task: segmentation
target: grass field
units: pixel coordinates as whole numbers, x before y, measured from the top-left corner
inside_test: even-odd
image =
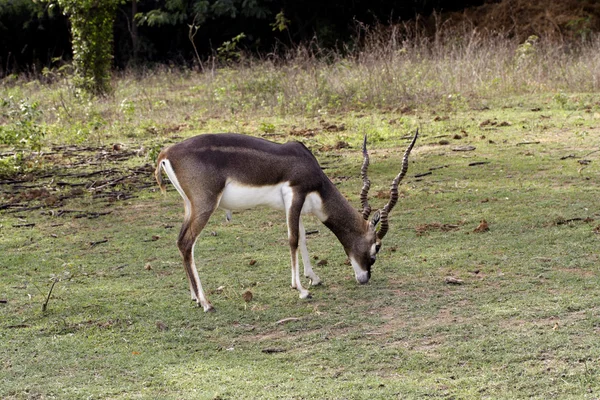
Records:
[[[343,103],[337,108],[278,108],[263,98],[244,109],[205,109],[193,111],[194,93],[202,93],[194,76],[168,80],[168,73],[156,88],[119,79],[114,97],[86,102],[68,97],[68,90],[34,83],[8,86],[6,94],[44,108],[45,155],[25,159],[20,174],[2,179],[0,212],[0,398],[7,399],[256,399],[354,399],[371,398],[518,399],[525,398],[600,399],[600,211],[599,207],[600,95],[551,85],[500,96],[484,92],[430,94],[422,107],[416,102],[390,107]],[[417,126],[423,134],[412,153],[408,177],[401,186],[401,199],[390,218],[390,229],[368,285],[358,286],[336,237],[314,218],[305,218],[311,256],[323,284],[311,289],[313,299],[301,300],[289,286],[289,260],[285,225],[281,214],[265,209],[234,213],[232,223],[216,213],[195,246],[200,276],[217,313],[204,313],[189,300],[188,286],[175,242],[183,213],[181,198],[171,186],[164,197],[152,183],[152,157],[161,146],[201,132],[237,131],[278,141],[301,140],[314,152],[332,181],[358,207],[360,157],[359,144],[364,133],[369,133],[371,154],[371,205],[382,207],[391,181],[399,169],[401,153]],[[245,303],[241,294],[250,290],[254,299]],[[488,229],[479,229],[485,219]]]

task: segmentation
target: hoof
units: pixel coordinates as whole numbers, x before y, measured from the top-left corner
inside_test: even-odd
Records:
[[[312,298],[312,296],[309,292],[305,290],[306,291],[302,291],[299,296],[302,299],[308,299]]]
[[[204,312],[207,313],[211,313],[216,312],[216,310],[210,303],[208,306],[204,307]]]
[[[310,284],[312,286],[317,286],[321,285],[321,281],[320,278],[316,277],[318,278],[314,279],[309,278]]]

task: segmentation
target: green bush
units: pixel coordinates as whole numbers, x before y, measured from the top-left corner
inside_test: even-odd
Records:
[[[39,102],[29,102],[25,100],[16,101],[11,97],[3,99],[0,99],[1,118],[7,123],[0,125],[0,143],[6,145],[13,146],[20,150],[40,151],[42,142],[45,135],[45,128],[38,122],[43,114],[39,109]]]

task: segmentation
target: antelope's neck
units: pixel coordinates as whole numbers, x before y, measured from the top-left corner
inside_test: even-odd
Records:
[[[352,248],[355,236],[365,234],[368,224],[361,215],[348,201],[339,191],[330,180],[328,185],[324,185],[321,195],[323,199],[323,211],[327,217],[323,222],[336,236],[345,249]]]

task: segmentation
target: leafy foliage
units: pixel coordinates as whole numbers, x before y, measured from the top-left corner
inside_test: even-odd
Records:
[[[8,123],[0,126],[0,143],[22,147],[37,151],[41,148],[41,140],[44,135],[44,130],[37,122],[42,112],[38,109],[39,105],[36,101],[31,103],[26,100],[15,101],[12,97],[5,99],[0,99],[1,115],[2,119],[8,121]]]
[[[191,20],[200,25],[210,18],[223,17],[235,18],[239,15],[261,19],[268,17],[271,13],[263,2],[256,0],[251,1],[229,0],[218,0],[214,1],[204,0],[193,0],[189,1],[175,0],[166,0],[163,8],[153,9],[146,13],[139,13],[136,17],[140,23],[151,26],[172,25],[187,23]]]
[[[125,0],[108,0],[104,1],[84,0],[56,0],[63,12],[69,16],[71,24],[73,55],[73,61],[75,76],[75,85],[80,88],[95,95],[102,95],[111,91],[110,84],[112,61],[113,25],[117,8]]]
[[[24,99],[17,102],[14,98],[10,97],[4,99],[0,99],[0,122],[4,122],[0,126],[0,144],[16,147],[17,151],[8,155],[8,157],[0,158],[0,172],[8,172],[22,169],[26,158],[26,153],[32,151],[40,151],[42,144],[42,140],[46,133],[44,126],[39,121],[42,115],[38,101],[30,102]]]

